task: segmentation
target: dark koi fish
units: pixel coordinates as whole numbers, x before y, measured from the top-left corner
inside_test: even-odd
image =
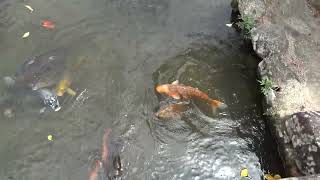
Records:
[[[101,160],[96,161],[94,169],[90,172],[89,176],[89,180],[102,180],[111,179],[122,175],[122,167],[119,152],[120,154],[119,144],[117,144],[111,136],[112,129],[106,128],[105,131],[103,138],[102,147],[102,151]]]
[[[183,99],[192,99],[194,98],[203,100],[210,104],[213,110],[214,113],[218,107],[219,110],[220,109],[224,109],[228,106],[227,105],[217,100],[215,100],[211,99],[208,95],[196,88],[189,86],[183,85],[178,83],[178,81],[176,81],[171,84],[167,84],[159,85],[156,87],[156,91],[161,94],[164,94],[168,96],[178,100]]]

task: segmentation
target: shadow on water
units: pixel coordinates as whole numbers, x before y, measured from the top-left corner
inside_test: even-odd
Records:
[[[232,29],[225,26],[229,21],[231,11],[230,2],[223,0],[166,0],[162,1],[130,0],[98,0],[86,1],[80,0],[56,1],[31,0],[27,2],[36,10],[31,14],[22,6],[25,1],[13,0],[1,0],[0,5],[0,51],[2,59],[0,69],[0,77],[13,75],[17,68],[28,58],[62,46],[68,48],[67,64],[73,64],[83,58],[87,59],[86,63],[77,70],[72,78],[72,87],[77,93],[76,97],[67,96],[62,98],[62,110],[57,113],[51,112],[40,114],[41,102],[20,89],[22,96],[18,96],[7,89],[3,83],[0,84],[0,109],[2,114],[6,104],[13,108],[15,116],[10,119],[0,114],[0,179],[30,180],[39,179],[52,180],[87,179],[94,158],[101,153],[101,143],[105,128],[111,128],[114,136],[121,139],[122,146],[120,154],[123,170],[122,179],[240,179],[239,173],[242,168],[248,168],[251,179],[260,179],[264,172],[281,173],[281,168],[275,147],[265,126],[261,112],[260,99],[256,78],[257,60],[241,42],[239,35]],[[201,102],[192,102],[192,108],[186,111],[180,119],[160,120],[155,115],[160,103],[167,103],[171,100],[157,95],[154,90],[155,84],[172,82],[177,79],[182,83],[196,87],[207,93],[211,97],[225,102],[230,108],[218,114],[212,114],[207,105]],[[56,23],[56,30],[46,30],[38,24],[44,19],[50,19]],[[21,40],[21,34],[30,31],[30,37]],[[49,143],[47,139],[48,134],[53,134],[53,141]]]

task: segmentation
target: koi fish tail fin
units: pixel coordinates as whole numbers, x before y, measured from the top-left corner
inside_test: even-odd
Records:
[[[210,104],[212,107],[212,111],[215,113],[217,109],[218,109],[222,110],[227,108],[228,106],[225,104],[219,101],[215,100],[211,100]]]

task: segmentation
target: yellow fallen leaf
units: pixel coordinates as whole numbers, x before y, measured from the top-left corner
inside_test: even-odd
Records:
[[[273,176],[269,174],[265,174],[264,176],[265,180],[275,180]]]
[[[277,174],[273,176],[269,174],[265,174],[264,176],[265,180],[276,180],[281,179],[281,176]]]
[[[27,5],[23,5],[29,10],[31,11],[29,12],[33,12],[34,10],[31,6]]]
[[[48,141],[52,141],[53,140],[53,136],[51,134],[49,135],[48,135],[47,139],[48,137]]]
[[[248,169],[247,168],[243,168],[240,173],[240,176],[243,177],[248,177]]]
[[[276,179],[281,179],[281,176],[279,174],[275,174],[274,177]]]
[[[26,38],[29,37],[30,33],[31,32],[25,32],[22,36],[22,38]]]

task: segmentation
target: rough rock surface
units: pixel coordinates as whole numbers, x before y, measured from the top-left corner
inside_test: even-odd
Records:
[[[261,78],[268,77],[281,90],[276,92],[271,90],[266,97],[264,103],[265,114],[269,116],[269,123],[271,130],[276,137],[279,146],[279,150],[289,176],[309,175],[313,174],[320,173],[320,120],[319,115],[313,111],[320,111],[320,20],[320,0],[238,0],[238,8],[241,15],[245,15],[253,17],[256,21],[256,27],[251,30],[251,37],[254,50],[262,59],[257,70]]]
[[[319,180],[320,178],[320,176],[316,175],[315,176],[301,177],[297,178],[295,177],[280,179],[283,180]]]
[[[307,174],[314,174],[319,172],[320,157],[319,154],[320,146],[319,142],[320,134],[320,111],[318,112],[300,112],[293,115],[285,121],[285,128],[287,131],[287,136],[292,145],[294,149],[294,153],[293,155],[297,159],[296,164],[299,169],[303,169]]]

